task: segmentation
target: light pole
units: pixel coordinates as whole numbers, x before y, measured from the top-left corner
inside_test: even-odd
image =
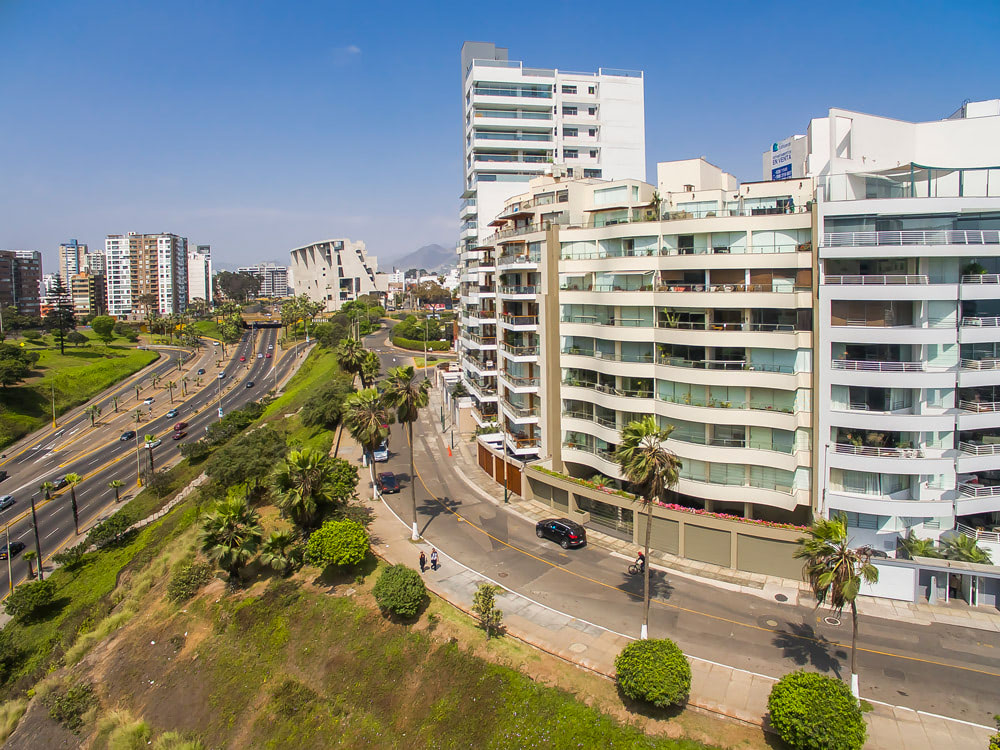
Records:
[[[54,429],[57,425],[56,420],[55,401],[54,386],[54,382],[51,385],[51,397],[52,419],[52,425]]]
[[[42,559],[35,506],[35,495],[31,495],[30,500],[33,526],[37,560],[38,564],[38,569],[37,578],[39,581],[43,580]]]
[[[427,346],[428,330],[429,319],[425,317],[425,327],[424,350],[424,358],[423,365],[425,380],[429,379],[428,378],[427,373]]]
[[[6,535],[7,561],[9,585],[9,591],[12,595],[13,591],[12,568],[9,534],[9,528],[10,524],[8,523],[5,529]]]
[[[225,373],[219,373],[217,377],[218,389],[217,405],[218,409],[218,414],[220,421],[223,417],[223,411],[221,406],[222,386],[222,380]]]

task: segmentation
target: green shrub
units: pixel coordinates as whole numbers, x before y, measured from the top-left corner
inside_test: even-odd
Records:
[[[74,546],[67,548],[53,556],[53,561],[69,569],[73,569],[79,565],[86,553],[88,546],[86,542],[82,542]]]
[[[860,750],[866,741],[866,728],[860,708],[846,685],[840,680],[816,673],[799,670],[786,675],[772,688],[768,701],[770,723],[784,742],[794,750]]]
[[[202,562],[191,562],[181,566],[173,573],[167,587],[167,597],[174,602],[183,602],[194,596],[198,590],[212,579],[214,572],[212,565]]]
[[[477,616],[480,625],[486,633],[488,641],[493,635],[500,635],[503,630],[503,611],[496,606],[496,596],[504,591],[502,587],[482,581],[478,586],[473,598],[472,611]]]
[[[4,602],[6,613],[18,621],[26,621],[35,618],[51,603],[55,595],[56,589],[55,585],[50,579],[40,581],[30,581],[17,586]]]
[[[425,347],[425,342],[395,336],[392,340],[393,345],[401,348],[413,350],[423,351]],[[426,349],[429,351],[448,351],[451,347],[450,342],[433,340],[426,342]]]
[[[89,684],[77,683],[62,691],[53,692],[48,697],[49,716],[73,732],[83,726],[83,715],[97,702],[93,690]]]
[[[382,571],[373,589],[374,596],[381,609],[406,618],[414,617],[417,613],[426,596],[426,589],[422,577],[414,570],[402,564],[396,564]]]
[[[691,684],[691,672],[689,662],[676,644],[668,639],[646,639],[632,642],[623,649],[615,660],[616,682],[622,693],[631,699],[648,703],[660,708],[683,704],[689,695]]]
[[[355,565],[363,561],[369,549],[369,536],[363,525],[353,520],[343,519],[327,521],[316,531],[311,534],[306,545],[306,559],[310,564],[325,568],[330,565],[346,566]]]

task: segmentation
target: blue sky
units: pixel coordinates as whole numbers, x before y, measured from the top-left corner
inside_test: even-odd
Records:
[[[1000,12],[996,2],[781,3],[497,3],[285,2],[57,0],[0,0],[0,248],[39,249],[51,271],[59,242],[74,237],[99,247],[107,233],[172,231],[210,245],[223,264],[287,258],[288,249],[322,238],[344,236],[364,240],[377,255],[397,256],[430,242],[454,243],[461,178],[460,46],[465,39],[494,41],[531,66],[590,71],[602,66],[645,70],[648,179],[655,178],[655,161],[703,155],[743,179],[760,179],[760,153],[774,140],[799,131],[833,105],[914,121],[945,118],[965,99],[1000,98],[997,58]]]

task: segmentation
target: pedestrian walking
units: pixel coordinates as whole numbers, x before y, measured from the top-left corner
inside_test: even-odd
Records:
[[[436,549],[432,549],[430,557],[431,567],[435,572],[438,568],[438,553]]]
[[[426,564],[427,561],[425,553],[421,550],[419,557],[419,563],[421,573],[425,572]]]

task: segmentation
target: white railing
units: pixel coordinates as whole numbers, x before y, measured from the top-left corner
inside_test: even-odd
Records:
[[[971,275],[963,275],[961,278],[961,283],[966,284],[1000,284],[1000,274],[973,274]]]
[[[823,243],[827,247],[888,246],[915,245],[969,245],[1000,244],[1000,230],[905,230],[901,231],[874,231],[825,233]]]
[[[1000,327],[1000,317],[963,317],[961,320],[961,327]]]
[[[1000,411],[1000,402],[983,402],[959,400],[959,408],[963,410],[978,413],[991,413]]]
[[[962,453],[979,456],[990,455],[1000,455],[1000,444],[976,444],[968,442],[960,442],[959,447]]]
[[[858,446],[851,444],[847,444],[835,443],[835,453],[857,455],[871,457],[908,458],[924,458],[924,453],[921,449],[913,448],[898,448],[867,446]]]
[[[1000,369],[1000,359],[980,359],[982,360],[966,359],[962,358],[961,361],[961,369],[978,370],[995,370]]]
[[[830,285],[925,285],[929,283],[929,278],[925,275],[826,275],[823,283]]]
[[[871,371],[878,372],[920,372],[925,370],[925,363],[921,362],[891,362],[869,361],[843,360],[832,360],[832,369],[837,370]]]
[[[970,497],[993,497],[1000,496],[1000,486],[985,486],[977,484],[967,483],[959,483],[958,488],[962,495]]]
[[[1000,543],[1000,532],[996,531],[987,531],[976,529],[957,522],[956,527],[957,531],[967,537],[977,541],[982,541],[996,543]]]

